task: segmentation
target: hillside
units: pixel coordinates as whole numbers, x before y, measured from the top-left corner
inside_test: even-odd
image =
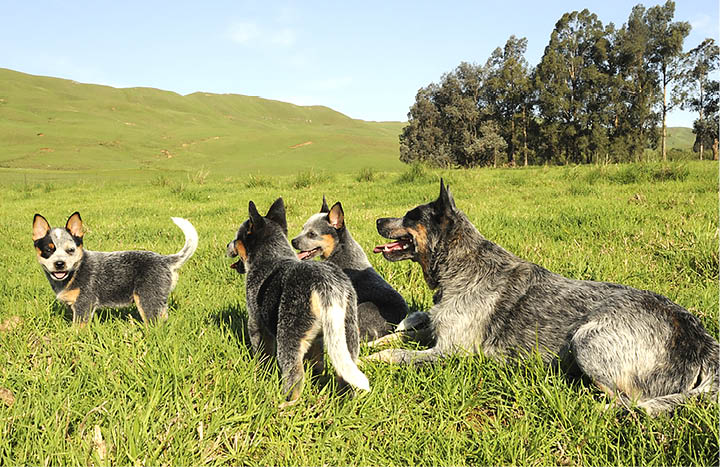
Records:
[[[308,169],[347,172],[366,167],[392,171],[403,167],[398,160],[398,135],[402,127],[400,122],[368,122],[355,120],[324,106],[301,106],[244,95],[197,93],[184,96],[171,92],[148,88],[120,89],[106,86],[85,84],[63,79],[35,76],[0,68],[0,171],[7,173],[36,173],[44,177],[71,171],[111,176],[116,171],[138,175],[204,169],[215,175],[241,175],[245,173],[290,173]]]
[[[233,94],[215,94],[198,92],[184,96],[172,92],[149,88],[118,88],[80,83],[64,79],[36,76],[0,68],[0,173],[3,181],[31,177],[50,179],[69,176],[134,177],[151,178],[163,174],[203,171],[214,177],[239,176],[246,174],[292,174],[299,171],[336,172],[355,172],[368,166],[381,171],[397,171],[404,165],[398,160],[398,137],[404,122],[371,122],[355,120],[324,106],[302,106],[256,97]],[[668,148],[690,150],[694,140],[691,128],[668,128]]]

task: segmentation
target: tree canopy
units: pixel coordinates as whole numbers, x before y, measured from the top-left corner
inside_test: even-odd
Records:
[[[717,159],[718,81],[711,79],[718,66],[717,46],[711,38],[686,54],[681,51],[691,26],[686,22],[674,21],[675,3],[669,0],[664,4],[646,9],[642,4],[633,7],[626,23],[619,27],[612,24],[604,25],[598,17],[587,9],[566,13],[556,23],[540,61],[534,68],[526,61],[527,38],[510,36],[503,47],[496,48],[483,66],[464,62],[442,76],[440,81],[420,89],[408,114],[408,123],[400,136],[400,159],[405,162],[420,161],[431,165],[463,167],[555,163],[581,163],[635,161],[642,160],[647,149],[660,145],[662,157],[666,157],[666,116],[676,105],[699,113],[694,126],[697,148],[712,147]]]

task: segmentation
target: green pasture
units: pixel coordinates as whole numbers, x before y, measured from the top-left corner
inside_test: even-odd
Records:
[[[35,176],[50,180],[70,171],[91,177],[99,176],[121,178],[126,172],[141,178],[156,172],[168,173],[204,167],[216,175],[254,173],[290,174],[315,166],[334,172],[354,172],[367,165],[382,170],[400,170],[402,165],[397,156],[401,122],[370,122],[355,120],[324,106],[301,106],[249,96],[230,94],[221,95],[199,92],[184,96],[172,92],[149,88],[118,89],[106,86],[85,84],[63,79],[35,76],[0,68],[0,168],[23,172],[31,169]]]
[[[606,407],[612,401],[590,385],[568,380],[533,360],[506,364],[479,356],[454,358],[418,369],[372,363],[363,367],[373,391],[358,397],[338,393],[332,380],[309,381],[298,404],[282,411],[279,375],[274,365],[262,365],[252,356],[244,330],[246,318],[244,279],[232,270],[224,248],[246,216],[248,200],[254,200],[263,214],[278,195],[285,198],[291,236],[320,208],[323,193],[330,203],[342,200],[349,228],[368,253],[381,239],[373,229],[376,217],[398,215],[437,196],[439,176],[449,184],[458,205],[485,236],[518,255],[569,277],[618,282],[664,294],[698,316],[716,339],[718,335],[718,163],[650,164],[592,167],[428,171],[414,166],[397,172],[372,170],[372,163],[347,171],[304,170],[297,175],[273,176],[262,173],[227,171],[208,162],[203,169],[169,171],[151,170],[140,178],[123,166],[116,177],[87,177],[57,172],[49,179],[15,168],[2,169],[0,185],[0,268],[0,465],[481,465],[716,465],[718,458],[718,403],[691,401],[671,415],[650,418],[640,411],[625,413]],[[31,220],[37,211],[58,227],[77,209],[86,223],[85,247],[96,250],[148,249],[169,254],[180,250],[184,238],[169,216],[186,217],[197,227],[200,247],[181,271],[166,323],[145,327],[134,308],[100,311],[85,330],[70,325],[64,307],[57,303],[35,257],[31,239]],[[432,299],[417,264],[388,262],[370,253],[371,263],[418,310],[430,309]],[[165,98],[149,92],[147,99]]]

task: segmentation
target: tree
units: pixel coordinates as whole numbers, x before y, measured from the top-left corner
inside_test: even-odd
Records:
[[[448,167],[452,165],[450,146],[447,135],[443,128],[443,116],[434,101],[438,86],[433,83],[426,87],[419,90],[416,95],[416,100],[408,114],[408,125],[404,127],[400,137],[400,160],[406,163],[417,161],[428,163],[432,165]]]
[[[440,84],[432,84],[418,91],[415,104],[411,107],[408,117],[408,123],[400,136],[400,159],[405,162],[420,161],[441,167],[474,165],[477,159],[476,144],[479,137],[479,128],[485,113],[479,104],[480,96],[485,74],[483,67],[463,62],[453,71],[442,76]]]
[[[679,93],[682,109],[689,109],[699,113],[699,117],[694,121],[693,132],[697,135],[694,147],[702,161],[704,148],[708,143],[713,146],[714,159],[717,159],[717,149],[716,145],[718,120],[717,121],[718,81],[709,78],[720,66],[720,48],[712,38],[707,38],[702,43],[685,54],[683,62],[683,72],[679,87]]]
[[[513,35],[506,42],[504,47],[495,49],[486,63],[487,76],[483,88],[483,101],[489,106],[492,119],[499,123],[498,128],[499,133],[506,142],[508,160],[511,164],[515,163],[516,152],[519,147],[523,147],[524,165],[528,165],[528,139],[527,130],[530,113],[532,90],[529,67],[524,57],[527,47],[527,38],[517,38]]]
[[[491,120],[483,122],[480,126],[480,137],[476,144],[477,153],[481,156],[481,160],[486,164],[489,164],[491,160],[493,167],[498,167],[498,154],[506,150],[507,144],[505,140],[500,134],[499,127],[497,123]]]
[[[560,162],[591,162],[593,155],[590,140],[605,124],[599,103],[603,100],[602,94],[607,85],[607,58],[608,43],[605,30],[596,16],[586,9],[580,12],[565,13],[556,24],[535,75],[539,113],[546,143],[544,150],[546,159],[555,158]]]
[[[667,161],[666,146],[667,131],[666,126],[666,114],[676,105],[677,100],[668,98],[668,89],[670,85],[680,74],[681,69],[680,65],[684,40],[690,32],[690,25],[686,22],[671,22],[674,16],[675,4],[672,0],[667,0],[665,4],[656,6],[647,10],[645,19],[648,27],[649,37],[649,62],[657,71],[662,94],[660,105],[662,120],[662,160]]]
[[[641,160],[646,147],[657,142],[657,127],[659,116],[652,110],[658,95],[658,82],[656,70],[649,65],[649,48],[650,32],[645,18],[646,8],[640,4],[632,8],[627,22],[613,34],[610,60],[612,77],[607,89],[613,94],[611,101],[611,113],[612,128],[610,146],[616,160]]]

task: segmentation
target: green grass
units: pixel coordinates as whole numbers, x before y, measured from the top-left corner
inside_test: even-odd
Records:
[[[277,196],[285,197],[290,235],[297,233],[308,216],[318,211],[324,193],[331,204],[342,200],[348,227],[367,252],[381,240],[373,228],[376,217],[398,215],[437,196],[440,175],[450,184],[457,204],[485,236],[521,256],[568,277],[619,282],[664,294],[699,317],[714,337],[718,337],[718,164],[689,162],[659,170],[657,165],[594,167],[421,171],[411,168],[406,175],[362,171],[304,176],[217,176],[212,166],[181,173],[153,173],[153,177],[89,180],[70,175],[53,180],[7,179],[0,185],[0,233],[5,241],[0,256],[0,391],[0,465],[212,464],[283,465],[567,465],[717,465],[718,453],[718,403],[690,401],[673,415],[653,419],[638,411],[628,414],[603,408],[611,401],[591,386],[567,380],[532,359],[515,365],[477,357],[459,357],[420,369],[371,364],[364,367],[373,391],[355,399],[337,393],[333,384],[308,383],[297,406],[280,411],[280,381],[275,367],[257,363],[244,336],[245,313],[244,278],[231,271],[224,247],[247,214],[247,200],[254,200],[263,213]],[[31,240],[32,215],[39,211],[54,225],[62,225],[73,210],[80,210],[87,227],[85,247],[96,250],[149,249],[164,253],[178,252],[184,239],[169,216],[190,218],[200,234],[200,249],[181,270],[178,286],[171,296],[170,319],[161,325],[143,327],[135,309],[102,310],[85,330],[71,327],[36,262]],[[417,264],[391,263],[371,254],[372,265],[418,309],[428,309],[433,301]]]
[[[301,106],[243,95],[196,93],[184,96],[171,92],[147,88],[118,89],[106,86],[83,84],[67,80],[29,75],[0,68],[0,169],[8,176],[50,179],[64,179],[71,173],[83,178],[122,178],[128,176],[151,179],[160,174],[194,172],[202,165],[213,174],[290,174],[313,167],[323,167],[334,172],[354,172],[368,165],[384,171],[397,171],[403,169],[398,157],[398,136],[402,127],[401,122],[370,122],[355,120],[324,106]]]

